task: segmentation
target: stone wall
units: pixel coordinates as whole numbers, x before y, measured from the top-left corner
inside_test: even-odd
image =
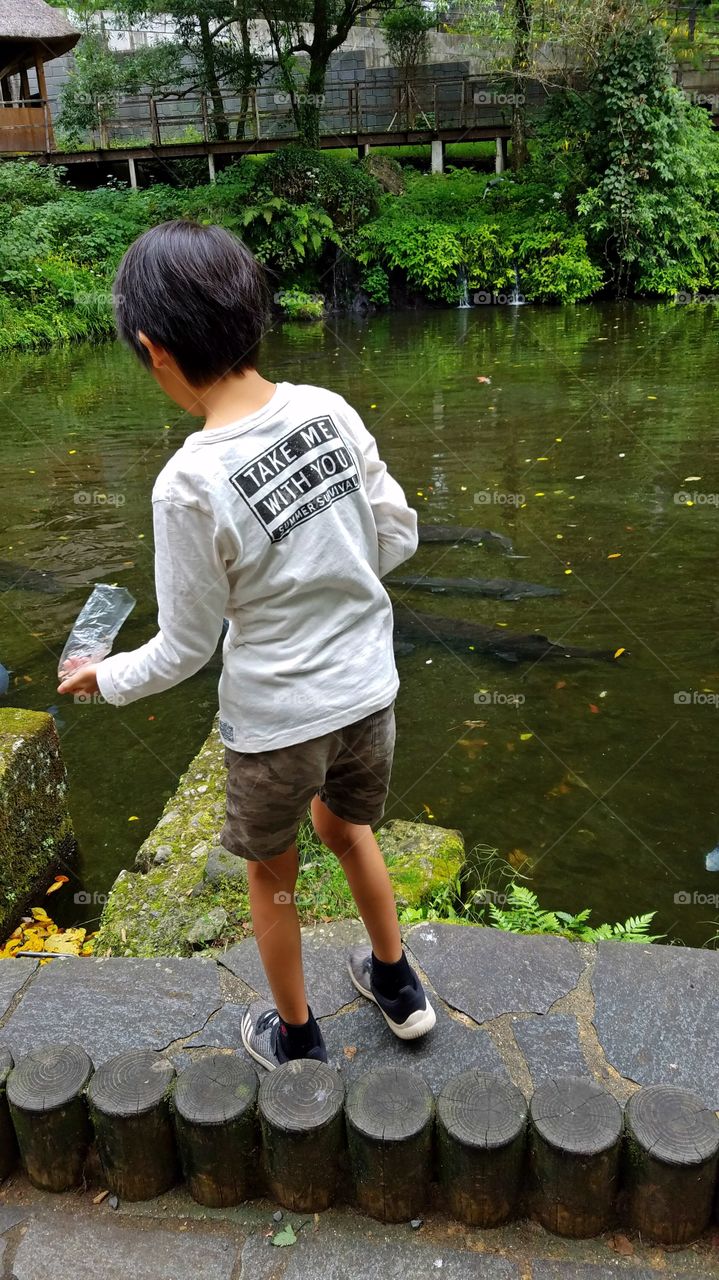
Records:
[[[53,716],[43,712],[6,708],[0,711],[0,938],[5,938],[16,924],[32,897],[47,887],[54,869],[73,856],[75,842],[67,804],[67,780]]]

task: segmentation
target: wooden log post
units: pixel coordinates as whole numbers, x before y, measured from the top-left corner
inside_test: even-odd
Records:
[[[122,1052],[101,1065],[93,1077],[88,1090],[88,1098],[99,1156],[109,1189],[122,1198],[131,1201],[150,1199],[169,1189],[179,1178],[179,1167],[169,1100],[175,1072],[171,1064],[156,1051],[131,1049]]]
[[[0,1181],[4,1180],[13,1170],[18,1160],[18,1147],[10,1115],[6,1092],[7,1078],[13,1066],[13,1059],[10,1051],[3,1046],[0,1050]]]
[[[282,1206],[298,1212],[312,1212],[327,1209],[334,1201],[340,1180],[344,1135],[343,1105],[344,1088],[340,1075],[324,1063],[307,1059],[297,1059],[289,1062],[268,1074],[262,1082],[259,1092],[259,1111],[263,1143],[263,1163],[269,1191]]]
[[[632,1096],[626,1108],[626,1128],[627,1134],[624,1176],[628,1220],[645,1238],[667,1245],[686,1245],[700,1235],[710,1222],[719,1155],[719,1119],[696,1095],[677,1087],[657,1085],[644,1088]]]
[[[83,1167],[92,1136],[87,1113],[86,1089],[93,1069],[91,1060],[83,1048],[75,1044],[49,1044],[29,1053],[12,1068],[7,1079],[7,1099],[21,1157],[30,1182],[39,1189],[58,1192],[74,1188],[81,1182]]]
[[[618,1183],[623,1113],[616,1100],[592,1079],[567,1076],[555,1081],[547,1081],[535,1091],[530,1104],[531,1212],[547,1229],[561,1236],[586,1237],[597,1235],[612,1223]]]
[[[422,1077],[405,1068],[387,1068],[368,1072],[355,1081],[348,1093],[346,1108],[348,1142],[357,1206],[371,1216],[386,1222],[406,1221],[418,1215],[427,1200],[431,1171],[432,1139],[434,1104],[431,1092]]]
[[[447,1207],[453,1216],[470,1225],[483,1228],[496,1227],[514,1216],[518,1204],[526,1147],[527,1105],[523,1095],[514,1085],[496,1076],[472,1068],[447,1082],[438,1099],[437,1116],[439,1180]]]
[[[197,1202],[210,1207],[223,1207],[235,1205],[248,1198],[256,1189],[256,1173],[259,1157],[256,1109],[258,1083],[255,1071],[249,1063],[233,1054],[214,1053],[193,1064],[179,1075],[174,1094],[175,1128],[183,1172],[191,1194]]]

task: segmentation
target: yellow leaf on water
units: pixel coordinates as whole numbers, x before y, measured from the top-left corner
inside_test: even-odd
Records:
[[[609,559],[620,558],[622,553],[610,553],[607,558]]]
[[[38,907],[33,907],[31,911],[33,918],[37,921],[42,921],[50,923],[51,919],[46,911],[42,908]]]
[[[68,882],[69,877],[61,876],[56,878],[46,891],[46,896],[55,892],[62,888],[63,884]]]
[[[128,819],[129,822],[135,821],[139,820],[138,816],[136,815],[131,815]]]
[[[620,647],[615,651],[614,655],[613,655],[615,659],[621,656],[626,651],[624,647]]]
[[[526,741],[530,739],[534,736],[532,732],[527,732],[519,735],[521,741]]]

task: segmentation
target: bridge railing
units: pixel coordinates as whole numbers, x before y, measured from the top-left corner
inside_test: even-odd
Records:
[[[340,146],[345,135],[400,131],[456,129],[507,124],[511,110],[511,96],[490,89],[475,76],[415,80],[404,84],[395,79],[359,80],[329,85],[319,101],[320,131],[324,137],[336,135]],[[144,145],[158,147],[180,143],[292,138],[299,133],[291,94],[263,86],[260,90],[251,89],[243,96],[225,94],[219,105],[206,93],[190,95],[138,95],[126,101],[114,115],[104,117],[92,131],[92,145],[102,147]],[[306,101],[301,92],[295,96],[294,107],[301,111]]]

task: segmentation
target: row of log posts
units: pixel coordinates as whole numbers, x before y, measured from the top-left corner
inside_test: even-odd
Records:
[[[125,1200],[144,1200],[161,1194],[184,1178],[193,1197],[204,1206],[225,1207],[264,1193],[295,1212],[318,1212],[345,1198],[382,1222],[408,1221],[432,1203],[472,1227],[494,1227],[527,1213],[554,1234],[585,1238],[622,1224],[663,1245],[687,1245],[705,1230],[718,1210],[719,1118],[697,1096],[676,1087],[652,1086],[637,1091],[623,1113],[617,1101],[593,1079],[569,1077],[544,1082],[527,1105],[521,1092],[507,1080],[472,1068],[447,1082],[436,1102],[422,1076],[404,1067],[370,1070],[345,1089],[340,1074],[322,1062],[294,1061],[258,1079],[252,1064],[232,1053],[210,1053],[179,1074],[159,1052],[127,1049],[94,1071],[86,1052],[75,1044],[53,1044],[31,1052],[14,1065],[7,1049],[0,1049],[0,1179],[11,1173],[19,1157],[33,1186],[59,1192],[80,1185],[93,1134],[106,1185]]]

